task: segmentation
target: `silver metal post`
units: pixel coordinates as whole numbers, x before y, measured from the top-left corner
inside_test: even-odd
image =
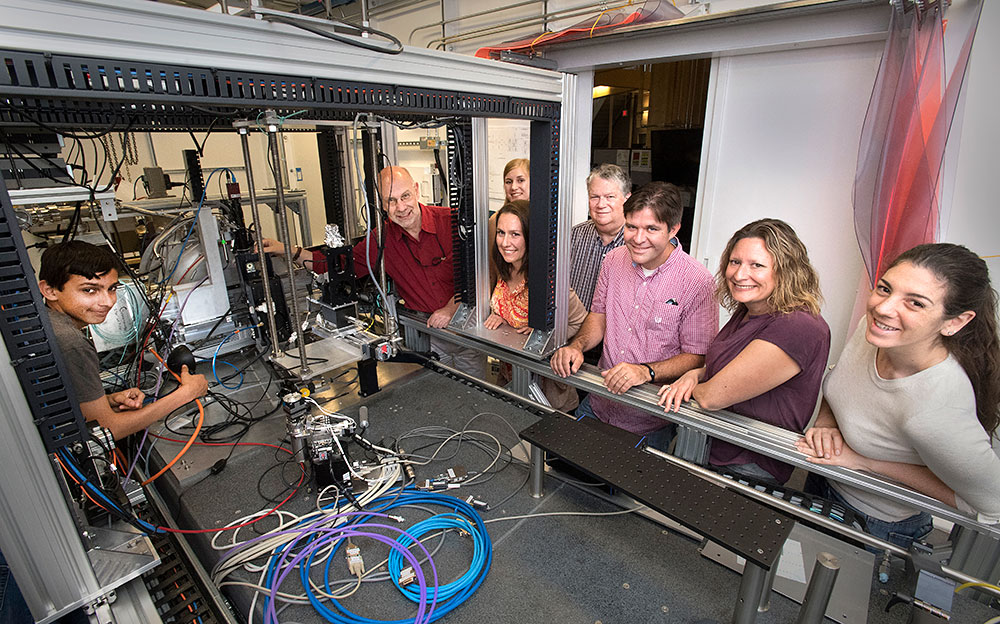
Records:
[[[378,282],[382,293],[386,293],[386,297],[388,297],[388,284],[385,255],[384,252],[379,260],[378,269]],[[376,248],[380,245],[383,240],[383,219],[380,211],[377,211],[379,216],[375,217],[375,234]],[[385,329],[388,334],[390,332],[388,315],[386,315],[386,325]],[[371,218],[372,211],[369,209],[369,218]],[[381,196],[376,200],[381,202]],[[367,247],[365,253],[370,253]],[[384,304],[389,305],[388,300]]]
[[[466,302],[475,306],[476,319],[473,325],[480,326],[490,314],[490,299],[491,295],[489,273],[489,264],[490,244],[487,225],[489,218],[489,169],[487,153],[489,148],[488,135],[488,120],[481,118],[472,118],[473,193],[473,212],[476,226],[473,235],[475,242],[475,254],[474,265],[476,290],[474,294],[474,302]],[[459,128],[455,132],[462,132]]]
[[[556,346],[563,346],[569,340],[567,336],[571,266],[570,240],[573,221],[572,209],[574,196],[577,191],[573,186],[579,186],[579,180],[571,178],[573,167],[561,167],[559,174],[559,189],[557,201],[553,208],[557,215],[556,242],[556,252],[555,259],[557,270],[555,274],[555,303],[556,307],[553,331],[553,341]],[[560,155],[576,153],[578,144],[576,133],[564,131],[575,126],[578,112],[574,106],[562,106],[561,111],[561,126],[564,130],[559,133],[559,144],[558,148]],[[563,101],[568,102],[572,101],[577,89],[577,76],[568,73],[563,75]]]
[[[732,620],[733,624],[753,624],[757,616],[757,608],[763,588],[766,583],[768,572],[761,567],[747,560],[743,572],[737,599],[737,603]]]
[[[368,191],[360,177],[362,172],[368,173],[368,157],[375,159],[380,152],[378,137],[375,130],[376,126],[366,122],[367,131],[363,132],[361,140],[354,134],[354,160],[362,192],[365,198],[369,198]],[[380,292],[387,298],[384,302],[385,335],[394,335],[398,329],[395,310],[396,296],[389,296],[388,280],[386,270],[386,259],[384,253],[379,261],[377,277],[374,271],[376,267],[371,267],[372,279],[376,281]],[[382,190],[380,184],[376,184],[375,202],[377,206],[372,206],[365,200],[366,220],[374,220],[374,225],[369,224],[369,229],[374,232],[375,241],[382,242],[384,225],[382,207],[386,200],[378,191]],[[382,133],[382,145],[393,145],[385,148],[395,152],[395,127],[390,124],[382,123],[378,130]],[[380,163],[376,162],[370,165],[371,175],[378,180],[381,176]],[[357,149],[361,149],[366,156],[366,164],[364,168],[357,164]],[[394,152],[390,157],[390,162],[398,162]],[[386,197],[391,193],[391,189],[385,189]]]
[[[286,246],[285,258],[287,266],[289,281],[289,298],[291,302],[292,314],[292,324],[296,332],[300,364],[300,378],[306,378],[310,373],[307,363],[305,337],[301,326],[302,320],[299,313],[298,298],[295,291],[294,274],[294,266],[290,246],[291,240],[281,178],[281,172],[284,167],[278,148],[278,125],[269,122],[267,127],[268,133],[269,150],[275,175],[276,205],[282,241]]]
[[[522,367],[512,366],[512,379],[509,387],[512,391],[520,396],[530,398],[529,389],[529,385],[531,382],[531,372]]]
[[[767,612],[770,607],[770,601],[774,582],[778,568],[778,562],[781,556],[779,552],[779,556],[774,561],[766,577],[762,590],[758,604],[757,609],[759,613]]]
[[[534,445],[530,445],[530,488],[529,493],[532,498],[540,498],[544,495],[543,488],[544,466],[544,453],[542,449]]]
[[[976,533],[960,526],[956,525],[953,530],[952,535],[952,552],[949,563],[956,568],[961,569],[965,564],[972,552],[977,537]]]
[[[385,324],[384,331],[386,335],[393,335],[398,331],[395,312],[395,295],[389,297],[388,278],[386,268],[386,257],[383,253],[378,266],[378,280],[381,292],[385,294],[387,299],[384,303],[385,312],[384,317]],[[385,206],[385,213],[381,209],[381,202],[386,201],[378,192],[381,188],[381,183],[375,187],[377,190],[375,200],[379,205],[373,210],[369,209],[368,213],[369,219],[373,213],[379,215],[375,219],[375,232],[377,241],[382,241],[385,224],[382,216],[387,213],[389,207]],[[396,148],[395,127],[390,124],[382,123],[379,130],[381,134],[383,146],[392,145],[384,148],[393,152],[390,156],[392,162],[398,162],[398,158],[395,152]],[[378,138],[373,128],[367,133],[368,149],[373,158],[377,158],[380,151]],[[374,177],[380,181],[381,174],[380,163],[376,163],[372,168]],[[384,190],[387,198],[390,192],[388,188]]]
[[[830,553],[819,552],[796,623],[797,624],[821,624],[823,620],[840,567],[839,560]]]
[[[277,329],[273,311],[274,305],[270,287],[270,277],[263,248],[263,237],[259,210],[258,208],[248,140],[249,129],[241,126],[238,130],[240,136],[251,205],[251,210],[254,226],[256,247],[260,256],[260,265],[263,282],[263,290],[266,306],[268,323],[271,339],[271,356],[274,360],[282,355],[279,345]]]

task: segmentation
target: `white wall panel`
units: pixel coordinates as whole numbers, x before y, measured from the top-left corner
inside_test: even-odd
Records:
[[[964,113],[959,132],[950,138],[948,155],[952,160],[945,165],[954,169],[945,174],[944,212],[950,217],[944,225],[943,240],[965,245],[982,256],[1000,256],[1000,212],[998,208],[997,165],[1000,161],[1000,121],[997,117],[997,103],[1000,99],[1000,83],[996,79],[996,59],[1000,58],[1000,3],[987,1],[985,5],[974,44],[967,79]],[[964,32],[964,26],[958,28],[960,13],[966,8],[957,1],[947,15],[950,19],[949,34]],[[1000,258],[987,258],[995,286],[1000,288]]]
[[[283,134],[287,174],[290,188],[294,190],[302,190],[306,192],[306,197],[311,240],[298,242],[305,246],[322,243],[324,239],[325,227],[327,223],[322,178],[320,169],[317,137],[315,133],[289,132]],[[290,228],[295,231],[292,235],[294,240],[298,240],[297,220],[290,214]]]
[[[439,2],[413,2],[402,5],[394,5],[394,9],[382,11],[376,10],[370,21],[373,28],[391,33],[397,37],[405,45],[412,45],[425,48],[429,40],[440,35],[440,29],[426,29],[415,32],[411,40],[410,33],[417,27],[439,22],[442,18],[442,12]]]
[[[848,331],[862,263],[854,233],[851,196],[860,132],[883,45],[878,42],[720,58],[714,64],[696,218],[697,236],[693,255],[714,271],[725,244],[734,231],[752,220],[770,216],[788,221],[804,241],[820,276],[826,302],[823,313],[833,332],[834,357],[838,354]]]

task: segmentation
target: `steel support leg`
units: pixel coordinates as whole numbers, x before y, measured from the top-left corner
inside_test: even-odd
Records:
[[[753,624],[757,616],[757,608],[769,573],[761,567],[747,560],[744,569],[737,599],[737,603],[732,620],[733,624]]]
[[[544,467],[544,454],[543,450],[531,444],[530,449],[530,488],[529,493],[532,498],[541,498],[544,494],[543,489]]]
[[[823,620],[840,567],[839,560],[829,553],[819,552],[796,623],[797,624],[821,624]]]
[[[512,366],[512,381],[509,387],[511,391],[523,397],[530,398],[529,389],[529,385],[531,382],[531,372],[523,367]]]
[[[289,296],[291,301],[292,325],[297,337],[296,343],[298,348],[300,366],[299,375],[300,379],[308,379],[311,373],[308,364],[305,340],[298,303],[298,297],[295,291],[295,272],[291,241],[281,176],[284,166],[278,147],[279,135],[279,127],[275,124],[269,122],[267,127],[269,150],[275,177],[276,197],[276,213],[278,217],[279,233],[285,246],[286,253],[284,254],[289,278]]]
[[[762,590],[758,604],[757,609],[759,613],[767,612],[770,607],[770,601],[772,593],[773,585],[778,569],[778,562],[780,559],[780,553],[773,563],[770,570],[767,574]]]

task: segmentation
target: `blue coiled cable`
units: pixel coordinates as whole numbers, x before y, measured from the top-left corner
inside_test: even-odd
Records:
[[[485,563],[486,551],[488,537],[481,533],[463,516],[455,514],[440,514],[415,524],[407,531],[416,538],[435,530],[459,529],[470,534],[473,540],[474,549],[472,561],[467,571],[455,581],[439,586],[438,591],[438,600],[444,601],[456,596],[462,596],[471,586],[478,586],[479,575]],[[392,581],[405,596],[415,603],[419,598],[412,585],[401,585],[399,579],[404,566],[401,555],[396,551],[392,551],[389,556],[388,567]],[[403,537],[398,540],[405,548],[411,545],[409,538]]]
[[[447,584],[438,586],[436,594],[437,605],[423,622],[434,622],[467,600],[484,581],[492,562],[492,544],[484,523],[476,510],[466,502],[451,496],[418,490],[410,486],[401,490],[395,489],[369,503],[366,510],[383,514],[400,507],[424,504],[444,507],[449,510],[415,524],[406,530],[414,539],[402,536],[396,540],[402,548],[409,548],[420,535],[439,529],[461,529],[471,534],[474,544],[473,558],[468,570],[458,579]],[[329,622],[348,624],[415,624],[415,618],[385,621],[364,617],[347,609],[336,599],[323,599],[316,595],[309,582],[309,575],[316,553],[323,549],[316,548],[301,563],[299,573],[304,592],[319,615]],[[406,598],[419,603],[421,597],[417,586],[401,587],[398,582],[400,570],[405,566],[401,550],[392,549],[390,553],[390,576]],[[330,568],[336,554],[346,540],[338,540],[328,555],[323,574],[323,588],[328,593],[333,593],[330,583]],[[270,559],[265,584],[270,587],[277,571],[277,563],[288,544],[277,549]],[[370,520],[384,520],[376,515],[361,515],[348,527],[362,533]],[[305,547],[323,536],[316,535],[299,540],[296,547]],[[421,570],[414,570],[416,574],[422,574]]]

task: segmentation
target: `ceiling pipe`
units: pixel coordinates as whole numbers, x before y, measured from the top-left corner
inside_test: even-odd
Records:
[[[473,30],[447,37],[440,37],[427,42],[428,49],[433,43],[438,49],[446,45],[510,31],[526,26],[533,25],[546,22],[554,17],[568,18],[582,16],[592,12],[596,8],[606,11],[630,6],[630,2],[624,1],[617,4],[597,3],[569,9],[564,9],[526,20],[519,20],[504,22],[495,25]]]
[[[411,31],[407,42],[412,45],[412,39],[415,33],[420,30],[434,28],[441,26],[476,17],[493,14],[502,11],[534,4],[539,4],[543,0],[528,0],[511,4],[493,9],[447,19],[417,27]]]
[[[426,4],[432,0],[390,0],[390,1],[376,4],[370,8],[370,14],[375,17],[398,8],[414,8],[415,5]],[[433,0],[438,3],[441,3],[441,0]]]

